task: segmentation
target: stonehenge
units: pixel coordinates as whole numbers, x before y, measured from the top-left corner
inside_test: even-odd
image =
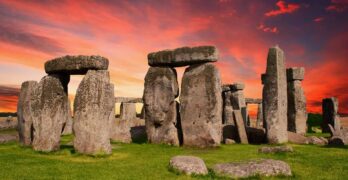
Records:
[[[120,119],[125,120],[130,120],[136,118],[136,110],[135,103],[127,102],[122,102],[120,108]]]
[[[287,82],[288,104],[288,110],[287,114],[288,120],[288,131],[289,131],[301,134],[305,134],[307,130],[306,125],[307,118],[306,103],[306,99],[304,93],[304,91],[302,87],[301,82],[304,78],[304,68],[288,68],[286,72],[287,72],[287,78],[288,84]]]
[[[330,125],[335,129],[340,129],[340,118],[338,114],[338,99],[334,97],[329,97],[331,98],[326,98],[322,100],[322,110],[323,116],[322,131],[323,133],[327,133],[331,132],[329,126]]]
[[[284,52],[277,46],[276,46],[269,49],[267,61],[266,73],[262,75],[263,88],[262,101],[264,120],[266,129],[267,137],[268,142],[272,144],[285,143],[288,141],[287,128],[287,85],[286,76],[285,61]]]

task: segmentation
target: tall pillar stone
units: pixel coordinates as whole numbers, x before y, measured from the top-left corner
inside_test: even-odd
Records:
[[[260,103],[259,105],[258,103],[257,116],[256,127],[258,128],[262,128],[263,126],[263,112],[262,103]]]
[[[248,140],[245,127],[246,127],[248,116],[247,108],[243,90],[245,87],[245,85],[241,83],[235,83],[231,85],[231,94],[232,92],[231,101],[233,109],[233,110],[235,125],[236,125],[239,137],[239,141],[244,144],[248,144]]]
[[[136,118],[136,108],[135,103],[130,103],[122,102],[120,108],[120,119],[125,120],[131,120]]]
[[[220,74],[217,68],[211,63],[192,65],[186,69],[182,81],[182,91],[180,97],[180,112],[183,135],[183,146],[206,147],[210,147],[219,146],[221,141],[222,121],[222,103]]]
[[[227,124],[234,125],[233,111],[232,102],[231,104],[232,92],[229,90],[222,92],[223,100],[223,124]]]
[[[63,126],[63,124],[67,121],[68,117],[68,104],[67,85],[70,79],[69,75],[50,74],[42,78],[37,87],[34,91],[31,101],[32,101],[31,106],[33,112],[33,116],[34,138],[32,144],[34,150],[47,152],[57,150],[60,148],[60,138]]]
[[[114,85],[110,83],[109,74],[108,70],[89,70],[78,87],[74,104],[74,123],[73,128],[75,137],[74,140],[74,147],[79,153],[95,155],[96,154],[111,154],[111,149],[110,138],[111,126],[114,116],[115,97],[114,96]]]
[[[323,116],[322,131],[323,133],[327,133],[331,132],[329,127],[329,123],[335,129],[340,129],[340,121],[338,113],[338,99],[334,97],[330,97],[332,98],[326,98],[322,100],[322,108]]]
[[[294,132],[300,134],[305,134],[307,130],[306,122],[307,120],[306,101],[306,97],[305,97],[303,88],[302,87],[301,82],[304,78],[304,68],[291,68],[287,69],[287,78],[288,84],[287,82],[288,104],[288,110],[287,114],[288,118],[288,131]]]
[[[68,111],[68,115],[67,122],[65,122],[63,128],[62,135],[67,135],[72,134],[73,124],[72,114],[71,112],[70,99],[68,102],[68,108],[67,106]]]
[[[264,85],[263,90],[263,95],[262,102],[263,100],[264,118],[266,123],[266,127],[267,139],[269,143],[274,144],[281,143],[285,143],[288,141],[287,128],[287,85],[285,63],[284,56],[284,52],[277,46],[269,49],[267,63],[266,73],[262,75],[262,81]]]
[[[179,91],[177,79],[177,74],[175,69],[167,67],[150,67],[147,73],[145,78],[144,93],[143,98],[145,110],[145,122],[147,135],[149,143],[161,143],[179,146],[180,145],[178,133],[179,126],[179,121],[177,114],[177,105],[175,99],[178,95]]]
[[[31,145],[33,138],[33,119],[32,114],[33,112],[31,106],[30,107],[31,102],[31,98],[35,89],[36,87],[37,89],[38,83],[35,81],[25,81],[27,82],[23,82],[21,86],[21,90],[19,95],[17,107],[18,130],[19,136],[19,140],[21,144],[27,146]]]

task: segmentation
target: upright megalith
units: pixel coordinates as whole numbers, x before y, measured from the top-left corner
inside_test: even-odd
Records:
[[[288,68],[287,71],[287,82],[288,80],[287,86],[288,106],[288,110],[287,114],[288,118],[288,131],[289,131],[301,134],[305,134],[307,129],[306,126],[307,117],[306,104],[306,99],[303,88],[302,87],[301,82],[304,78],[304,68],[299,68],[295,67],[293,68]]]
[[[263,112],[262,103],[260,103],[259,105],[258,103],[257,114],[256,127],[258,128],[262,128],[263,126]]]
[[[232,98],[232,93],[230,89],[230,84],[226,84],[222,86],[222,90],[223,106],[223,112],[222,123],[225,124],[235,125],[233,115],[233,109],[231,100]]]
[[[120,119],[124,120],[128,120],[135,119],[136,117],[136,110],[135,103],[132,103],[122,102],[120,108]]]
[[[285,143],[288,141],[287,128],[287,85],[285,63],[284,56],[284,52],[277,46],[270,48],[268,53],[266,73],[262,75],[262,81],[264,85],[263,89],[262,100],[263,100],[264,118],[266,124],[266,128],[267,138],[268,142],[272,144],[281,143]]]
[[[33,113],[32,109],[30,105],[34,90],[37,88],[38,84],[36,81],[26,81],[22,83],[20,92],[18,100],[17,109],[18,129],[19,136],[19,140],[22,145],[31,145],[33,138],[33,116],[32,118]]]
[[[60,148],[60,137],[62,130],[63,124],[67,121],[68,115],[68,104],[67,85],[70,79],[69,75],[65,75],[51,74],[43,77],[39,83],[37,88],[35,88],[33,95],[31,98],[31,107],[33,114],[33,118],[34,138],[32,144],[34,150],[47,152],[57,150]]]
[[[327,133],[331,132],[329,127],[329,123],[334,129],[340,129],[340,121],[338,113],[338,100],[336,97],[332,97],[330,98],[326,98],[322,100],[322,108],[323,116],[322,131],[323,133]]]
[[[186,69],[182,80],[180,100],[180,113],[183,136],[183,146],[208,147],[212,147],[220,145],[221,140],[222,114],[222,108],[221,85],[220,74],[217,68],[211,63],[204,63],[190,66]]]
[[[67,110],[68,108],[68,116],[67,120],[64,124],[63,126],[62,135],[67,135],[72,134],[73,124],[73,120],[71,110],[70,101],[69,99],[67,106],[68,104]]]
[[[178,145],[180,144],[178,136],[179,122],[177,114],[177,103],[175,100],[179,93],[177,78],[177,74],[175,69],[167,67],[150,67],[146,75],[145,79],[143,99],[144,103],[145,112],[145,122],[147,135],[149,143],[161,143],[173,145]]]
[[[245,99],[244,95],[243,90],[245,87],[246,86],[242,83],[233,83],[231,86],[231,103],[234,111],[235,110],[239,110],[241,111],[244,123],[245,124],[247,123],[248,115],[248,113]]]
[[[114,94],[114,85],[110,83],[109,72],[105,70],[89,70],[81,82],[77,90],[74,103],[74,123],[73,128],[75,137],[74,140],[74,148],[79,152],[85,154],[110,154],[111,152],[110,135],[112,122],[114,118],[115,99]]]

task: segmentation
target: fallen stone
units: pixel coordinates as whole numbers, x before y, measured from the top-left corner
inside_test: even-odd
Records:
[[[35,81],[25,81],[27,82],[23,82],[21,86],[21,90],[18,98],[17,109],[18,130],[19,136],[19,140],[22,145],[27,145],[25,146],[31,145],[33,138],[33,124],[32,109],[30,105],[32,96],[35,89],[36,87],[37,89],[38,83]]]
[[[225,138],[225,144],[235,144],[236,142],[232,139],[227,138],[226,140]]]
[[[62,57],[56,58],[45,63],[45,69],[46,73],[51,74],[55,73],[72,74],[82,74],[80,75],[86,74],[88,70],[107,70],[108,68],[109,61],[105,58],[100,56],[85,56],[81,55],[77,56],[72,56],[68,55]]]
[[[330,138],[329,137],[328,144],[330,146],[344,146],[345,144],[344,139],[342,137],[338,136],[334,136]]]
[[[69,81],[69,76],[52,74],[53,75],[48,75],[42,78],[37,87],[32,94],[30,105],[31,105],[33,121],[34,134],[34,138],[32,144],[34,150],[39,151],[43,151],[47,152],[52,151],[59,150],[60,146],[60,138],[63,126],[63,124],[67,121],[68,115],[68,104],[67,85]]]
[[[263,104],[263,111],[266,124],[267,139],[269,143],[274,144],[285,143],[288,141],[287,128],[287,86],[285,65],[284,58],[284,53],[277,45],[276,47],[270,48],[268,53],[266,73],[263,77],[263,85],[264,83],[263,92],[263,98],[262,96]]]
[[[228,163],[216,164],[213,168],[213,170],[217,175],[222,176],[226,176],[232,178],[247,178],[247,177],[259,175],[264,176],[276,176],[281,175],[286,176],[290,176],[292,175],[290,167],[286,162],[277,160],[267,159],[263,159],[261,160],[252,160],[247,162],[241,163]]]
[[[248,144],[248,139],[246,131],[245,126],[243,119],[242,114],[240,110],[234,110],[233,114],[234,114],[235,123],[237,127],[239,138],[239,142],[243,144]]]
[[[148,140],[151,143],[161,144],[162,143],[166,144],[179,146],[180,144],[179,140],[178,129],[180,129],[178,119],[178,106],[175,100],[179,93],[176,71],[172,68],[160,67],[150,67],[146,75],[145,80],[144,91],[143,100],[144,98],[145,116],[146,128]]]
[[[271,147],[262,147],[258,149],[259,153],[280,153],[293,152],[293,148],[290,146],[275,146]]]
[[[164,66],[177,67],[190,65],[202,63],[207,62],[216,62],[218,59],[218,50],[213,46],[199,46],[197,47],[185,47],[179,48],[172,50],[165,50],[148,54],[148,64],[151,66]]]
[[[110,134],[111,130],[111,125],[114,120],[114,110],[115,106],[114,89],[114,85],[110,83],[109,72],[105,70],[89,70],[79,85],[75,98],[74,107],[74,123],[73,128],[75,137],[74,140],[74,147],[76,151],[80,153],[93,155],[98,154],[111,154]]]
[[[311,137],[307,137],[308,141],[309,144],[320,145],[326,145],[327,144],[326,141],[323,140],[315,136],[309,136]]]
[[[129,103],[123,102],[122,104],[121,102],[120,111],[120,119],[124,120],[128,120],[135,119],[136,117],[136,110],[135,103]]]
[[[299,144],[308,144],[309,142],[308,138],[301,134],[299,134],[292,132],[288,132],[288,140],[290,143]]]
[[[208,174],[208,170],[203,160],[197,157],[191,156],[174,156],[176,157],[172,157],[170,161],[169,166],[175,170],[185,174],[188,175],[204,175]]]
[[[222,122],[222,106],[221,85],[220,74],[217,68],[211,63],[206,63],[204,64],[194,65],[187,68],[183,76],[182,83],[182,91],[180,97],[180,112],[181,122],[184,140],[183,143],[184,146],[204,147],[214,147],[220,145],[222,133],[221,134]]]

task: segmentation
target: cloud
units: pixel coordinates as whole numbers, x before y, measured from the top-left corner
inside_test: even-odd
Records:
[[[271,11],[265,13],[265,16],[269,17],[272,16],[277,16],[283,14],[287,14],[292,13],[296,11],[300,8],[300,5],[293,3],[288,3],[288,5],[285,1],[281,0],[277,2],[276,5],[279,9],[275,10],[271,10]]]
[[[277,27],[268,27],[263,24],[261,24],[256,28],[259,30],[263,31],[264,32],[275,33],[279,33],[279,31]]]
[[[17,105],[18,97],[20,90],[18,87],[8,86],[4,85],[0,85],[0,112],[12,112],[16,111]]]
[[[313,20],[313,21],[318,23],[324,20],[324,18],[323,17],[319,17],[314,19]]]
[[[327,11],[339,12],[343,12],[348,9],[348,0],[331,0],[331,4],[328,6],[326,8]]]
[[[0,96],[18,96],[20,91],[20,89],[16,87],[8,86],[4,85],[0,85]]]

